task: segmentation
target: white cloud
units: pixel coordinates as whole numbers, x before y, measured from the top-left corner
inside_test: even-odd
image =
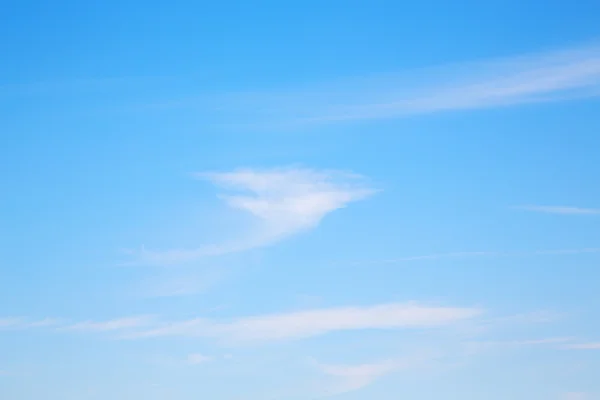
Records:
[[[439,253],[427,255],[411,256],[386,259],[381,259],[345,262],[336,262],[336,264],[353,265],[384,264],[397,264],[413,262],[430,261],[450,259],[463,259],[487,257],[511,257],[534,256],[565,255],[575,255],[596,253],[600,253],[600,248],[576,248],[574,249],[540,250],[524,251],[499,251],[495,252],[491,251],[477,251],[459,252]]]
[[[221,100],[220,109],[230,110],[224,115],[231,120],[231,113],[235,113],[236,121],[245,119],[250,123],[281,127],[344,121],[393,118],[411,115],[444,111],[476,109],[542,102],[600,95],[600,45],[590,45],[489,61],[434,68],[393,76],[350,81],[281,93],[246,93],[226,96]]]
[[[121,318],[98,322],[92,321],[86,321],[77,323],[64,327],[63,330],[68,330],[84,332],[103,332],[127,330],[130,329],[143,327],[151,325],[153,318],[148,316],[135,316],[131,317]]]
[[[248,236],[225,243],[206,245],[193,249],[175,249],[164,251],[148,250],[144,248],[136,254],[142,264],[170,264],[184,262],[205,256],[214,256],[245,251],[250,249],[268,246],[288,237],[316,227],[326,215],[351,203],[371,195],[374,191],[366,185],[363,178],[357,175],[330,171],[320,171],[298,168],[281,168],[267,170],[241,169],[230,172],[198,173],[196,177],[207,180],[228,192],[220,196],[230,208],[250,214],[255,218],[257,225]]]
[[[0,328],[4,328],[4,329],[8,328],[12,328],[16,326],[18,326],[22,324],[23,319],[19,317],[6,317],[8,318],[4,318],[0,319]]]
[[[379,362],[356,365],[326,365],[320,364],[319,367],[322,372],[327,375],[334,378],[333,384],[325,391],[331,395],[344,393],[361,389],[371,384],[380,378],[402,367],[404,365],[397,361],[389,360]]]
[[[7,318],[0,318],[0,329],[22,330],[23,329],[48,327],[57,325],[60,321],[56,319],[48,318],[43,319],[39,320],[33,320],[28,318],[22,317],[9,317]]]
[[[474,318],[482,314],[482,310],[474,308],[439,307],[414,304],[393,303],[373,306],[330,308],[246,317],[226,322],[213,321],[206,319],[196,319],[165,324],[156,328],[133,333],[130,337],[185,336],[200,336],[213,337],[228,342],[239,342],[273,341],[299,339],[323,335],[337,331],[376,329],[429,328],[447,325],[463,320]]]
[[[562,398],[565,400],[586,400],[590,398],[588,394],[589,393],[581,392],[569,392],[564,394]]]
[[[547,311],[537,311],[501,316],[494,316],[466,321],[455,327],[454,332],[464,337],[474,337],[500,331],[504,332],[511,331],[532,325],[553,323],[557,322],[565,316],[559,313]],[[478,350],[490,346],[483,342],[470,342],[466,345],[472,350]],[[540,339],[543,340],[561,340],[564,338],[552,338],[550,339]],[[494,342],[495,343],[503,343],[505,346],[510,341]],[[518,344],[520,341],[513,341],[512,344]]]
[[[196,365],[204,363],[210,361],[212,358],[199,353],[195,353],[193,354],[189,354],[187,358],[187,363],[191,365]]]
[[[59,325],[60,321],[59,319],[51,318],[46,318],[41,320],[33,321],[26,323],[26,326],[29,327],[33,328],[40,327],[47,327]]]
[[[581,254],[600,253],[600,248],[582,248],[578,249],[568,249],[550,250],[546,250],[536,251],[531,254],[538,255],[576,255]]]
[[[469,252],[457,252],[441,253],[425,255],[411,256],[388,259],[372,260],[358,261],[344,264],[348,265],[381,264],[390,264],[412,262],[419,261],[440,260],[447,259],[470,258],[486,257],[507,255],[506,253],[481,251],[471,251]]]
[[[316,366],[320,371],[331,379],[325,391],[327,395],[335,395],[358,390],[370,385],[379,379],[389,374],[402,370],[414,369],[429,366],[431,362],[440,356],[429,351],[409,357],[389,359],[369,363],[357,364],[330,364],[316,363]]]
[[[554,338],[535,339],[521,340],[491,341],[485,341],[469,342],[464,345],[470,353],[478,353],[482,351],[497,349],[501,349],[504,350],[512,348],[520,348],[528,346],[551,346],[561,344],[572,341],[574,338],[566,337],[558,337]]]
[[[528,340],[512,341],[507,342],[507,344],[512,345],[518,346],[537,345],[555,344],[560,343],[564,343],[572,340],[574,338],[566,337],[556,337],[558,338],[535,339]]]
[[[521,206],[517,208],[529,211],[544,213],[558,214],[569,215],[600,215],[600,209],[590,208],[586,208],[567,206]]]
[[[248,193],[244,194],[223,196],[231,207],[246,211],[264,221],[270,229],[273,235],[287,235],[316,226],[325,215],[350,203],[371,194],[372,190],[356,184],[360,177],[353,175],[304,169],[252,170],[247,169],[226,173],[214,173],[198,174],[202,178],[207,179],[219,186]]]
[[[565,346],[565,348],[579,350],[600,350],[600,342],[587,342],[589,343],[584,343],[572,344]]]
[[[133,317],[121,318],[104,321],[86,321],[69,324],[60,319],[48,318],[38,320],[22,317],[0,318],[0,330],[18,330],[47,328],[52,327],[60,331],[98,332],[121,331],[130,329],[148,327],[153,325],[154,321],[153,317],[149,316],[135,316]]]
[[[506,325],[540,323],[546,323],[555,322],[559,320],[565,316],[554,311],[540,310],[542,311],[527,312],[506,316],[494,318],[488,322],[492,325]]]

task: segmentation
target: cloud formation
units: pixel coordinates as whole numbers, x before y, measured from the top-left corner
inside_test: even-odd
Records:
[[[582,392],[569,392],[564,394],[563,399],[566,400],[585,400],[590,399],[588,393]]]
[[[136,253],[140,263],[166,265],[189,261],[206,256],[215,256],[243,251],[268,246],[293,235],[315,228],[326,215],[351,203],[365,198],[374,192],[361,176],[333,171],[319,171],[301,168],[279,168],[262,170],[252,169],[240,169],[229,172],[213,172],[196,174],[197,178],[206,180],[225,191],[220,196],[230,208],[249,214],[255,218],[256,227],[247,236],[224,243],[204,245],[194,249],[174,249],[163,251],[143,249]]]
[[[478,353],[489,350],[500,350],[505,351],[511,349],[531,346],[538,347],[548,346],[546,347],[557,348],[557,345],[563,344],[571,341],[574,338],[564,337],[556,337],[554,338],[535,339],[515,340],[493,341],[478,341],[465,343],[465,345],[469,353]]]
[[[560,249],[552,250],[514,251],[480,251],[458,252],[440,253],[425,255],[401,257],[396,258],[343,262],[343,265],[349,265],[387,264],[399,264],[413,262],[453,259],[463,259],[489,257],[547,256],[554,255],[578,255],[600,253],[600,248],[589,247],[591,248]],[[341,264],[342,262],[337,262],[337,264]]]
[[[56,319],[51,318],[47,318],[39,320],[33,320],[28,318],[22,317],[7,317],[5,318],[0,318],[0,330],[19,330],[33,328],[39,328],[55,326],[61,322]]]
[[[589,343],[584,343],[572,344],[565,346],[567,349],[582,350],[600,350],[600,342],[587,342]]]
[[[92,321],[85,321],[66,326],[62,329],[67,330],[83,332],[104,332],[119,331],[152,325],[153,318],[148,316],[135,316],[131,317],[121,318],[98,322]]]
[[[194,354],[189,354],[187,358],[187,363],[191,365],[196,365],[204,363],[210,361],[212,358],[199,353],[192,353]]]
[[[600,209],[592,208],[586,208],[567,206],[523,206],[517,207],[523,210],[544,213],[556,214],[571,215],[600,215]]]
[[[562,100],[573,98],[600,96],[600,45],[593,44],[583,46],[480,62],[438,67],[399,75],[350,81],[279,93],[245,93],[223,97],[220,109],[230,110],[228,114],[235,113],[236,121],[245,119],[251,124],[273,125],[278,127],[350,121],[391,118],[445,111],[469,110]]]
[[[163,324],[156,328],[136,332],[128,337],[151,337],[174,336],[211,337],[230,343],[240,343],[289,340],[300,339],[324,335],[332,332],[341,331],[377,329],[424,328],[432,328],[447,325],[479,316],[483,311],[477,308],[469,308],[429,306],[412,303],[391,303],[372,306],[328,308],[277,314],[271,314],[239,318],[231,321],[214,321],[206,319],[197,319]]]
[[[404,366],[403,363],[392,360],[387,360],[379,362],[356,365],[328,365],[320,364],[319,369],[325,374],[335,379],[334,382],[326,391],[327,394],[334,395],[345,393],[363,388],[371,384],[380,378]]]
[[[317,362],[315,367],[331,379],[325,391],[325,395],[336,395],[358,390],[370,385],[386,375],[402,370],[414,369],[426,366],[439,357],[439,355],[428,351],[411,356],[399,358],[392,358],[369,363],[355,364],[326,364]]]

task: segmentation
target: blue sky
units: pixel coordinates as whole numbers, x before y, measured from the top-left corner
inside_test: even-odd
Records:
[[[132,2],[8,2],[0,24],[0,138],[2,195],[0,205],[0,398],[10,400],[147,399],[151,400],[410,399],[600,400],[600,299],[599,294],[600,166],[597,161],[600,133],[600,5],[594,1],[415,2],[367,1]]]

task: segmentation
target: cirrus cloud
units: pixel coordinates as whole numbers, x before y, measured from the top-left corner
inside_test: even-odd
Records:
[[[137,259],[136,263],[156,265],[165,265],[181,263],[207,256],[216,256],[244,251],[268,246],[294,235],[315,228],[327,214],[345,207],[352,202],[366,198],[375,192],[365,181],[362,176],[338,171],[321,171],[304,168],[276,168],[274,169],[239,169],[228,172],[209,172],[195,174],[197,178],[210,182],[223,191],[219,196],[229,208],[251,215],[255,222],[253,229],[246,235],[223,243],[202,245],[196,248],[186,249],[152,250],[144,248],[138,251],[130,251]]]
[[[238,318],[231,321],[215,321],[201,318],[163,324],[155,328],[136,332],[127,336],[132,338],[173,336],[202,337],[212,337],[227,343],[244,343],[295,340],[324,335],[332,332],[375,329],[379,330],[409,328],[434,328],[477,317],[484,312],[478,308],[430,306],[413,303],[389,303],[371,306],[326,308],[275,314],[270,314]]]

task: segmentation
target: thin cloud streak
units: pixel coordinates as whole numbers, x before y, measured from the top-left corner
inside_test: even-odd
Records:
[[[566,400],[587,400],[591,399],[591,398],[589,394],[585,392],[569,392],[564,394],[563,399]]]
[[[387,359],[373,362],[358,364],[327,364],[314,362],[317,369],[330,378],[331,382],[327,384],[323,394],[330,396],[346,393],[362,389],[374,383],[385,376],[403,370],[412,370],[426,366],[440,356],[428,351],[423,353],[407,357]]]
[[[600,215],[600,209],[594,208],[586,208],[567,206],[523,206],[517,207],[518,209],[535,212],[544,213],[554,214],[573,215]]]
[[[515,341],[497,342],[490,342],[488,343],[495,344],[514,346],[518,346],[539,345],[544,345],[562,343],[568,342],[574,339],[571,337],[559,337],[555,338],[538,339],[522,340]]]
[[[19,317],[6,317],[8,318],[4,318],[0,319],[0,329],[5,328],[3,329],[10,328],[17,326],[20,326],[23,322],[23,318]]]
[[[190,365],[198,365],[212,360],[212,357],[206,356],[202,354],[198,353],[193,353],[195,354],[189,354],[187,358],[187,363]]]
[[[600,342],[591,342],[587,343],[583,343],[573,344],[565,346],[566,349],[579,350],[600,350]]]
[[[119,331],[143,327],[151,325],[153,321],[153,318],[149,316],[137,316],[133,317],[129,317],[97,322],[93,321],[86,321],[77,323],[63,327],[62,330],[84,332],[104,332]]]
[[[168,265],[187,262],[203,257],[224,255],[269,246],[294,235],[313,229],[318,226],[324,217],[334,211],[372,195],[375,191],[367,185],[361,176],[333,171],[319,171],[302,168],[277,168],[264,170],[250,169],[240,169],[229,172],[198,173],[196,177],[210,182],[226,192],[219,196],[229,208],[251,215],[256,223],[251,232],[244,237],[226,243],[205,245],[194,249],[174,249],[162,251],[144,249],[129,252],[136,258],[135,264],[158,265]]]
[[[60,320],[52,318],[47,318],[39,320],[32,320],[28,318],[22,317],[9,317],[5,318],[0,318],[0,330],[18,330],[49,327],[58,325],[60,322]]]
[[[420,305],[415,303],[391,303],[365,307],[348,307],[317,309],[278,314],[271,314],[239,318],[235,320],[222,322],[205,319],[195,319],[165,324],[157,328],[133,333],[124,337],[135,338],[172,336],[195,337],[212,337],[228,343],[243,343],[294,340],[324,335],[332,332],[374,329],[380,330],[410,328],[434,328],[481,316],[483,310],[476,308],[442,307]]]
[[[530,256],[557,255],[572,255],[600,253],[600,248],[583,248],[579,249],[538,250],[534,251],[512,252],[496,252],[482,251],[460,252],[439,253],[427,255],[402,257],[391,259],[356,261],[348,263],[340,261],[335,264],[353,265],[376,264],[397,264],[422,261],[452,259],[472,258],[495,257],[507,257]]]
[[[417,71],[402,77],[391,77],[342,83],[303,90],[275,93],[257,93],[233,94],[223,98],[219,108],[226,111],[228,117],[234,114],[237,120],[247,120],[249,124],[275,125],[279,127],[363,120],[392,118],[445,111],[460,111],[564,100],[573,98],[592,97],[600,95],[600,45],[594,44],[585,46],[482,62]]]
[[[472,352],[478,353],[485,350],[498,349],[517,348],[530,346],[537,347],[549,346],[554,347],[557,345],[571,342],[575,339],[571,337],[558,337],[554,338],[535,339],[525,340],[499,341],[479,341],[466,343],[467,348]]]
[[[320,364],[319,369],[325,374],[333,378],[334,382],[326,391],[326,395],[336,395],[358,390],[370,385],[380,378],[391,373],[405,365],[397,361],[391,360],[387,360],[379,362],[357,365],[330,365]]]
[[[111,332],[131,330],[131,329],[149,327],[156,324],[153,316],[142,315],[144,316],[137,316],[121,318],[103,321],[95,321],[69,322],[63,319],[51,318],[47,318],[39,320],[33,320],[29,318],[21,317],[16,317],[0,318],[0,331],[5,330],[18,331],[32,329],[52,328],[52,330],[62,332],[84,332],[88,333],[93,332]]]
[[[418,261],[437,260],[441,259],[464,258],[476,257],[497,256],[503,253],[492,252],[476,251],[471,252],[457,252],[441,253],[426,255],[402,257],[398,258],[390,259],[374,260],[362,262],[356,262],[351,264],[387,264],[409,262]]]

